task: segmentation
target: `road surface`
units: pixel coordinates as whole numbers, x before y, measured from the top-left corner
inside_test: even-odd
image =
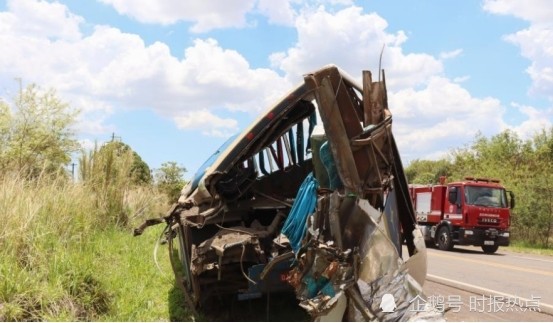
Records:
[[[427,281],[424,286],[427,301],[439,307],[449,308],[445,316],[447,321],[553,321],[553,257],[509,252],[500,249],[497,253],[492,255],[484,254],[479,247],[457,247],[452,251],[443,251],[431,248],[427,249],[428,255],[428,272]]]

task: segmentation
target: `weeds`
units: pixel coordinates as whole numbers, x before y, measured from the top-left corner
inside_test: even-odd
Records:
[[[117,321],[146,320],[159,321],[168,319],[167,293],[173,286],[167,257],[160,257],[160,262],[166,273],[163,277],[155,266],[152,257],[144,253],[151,253],[160,230],[150,229],[139,239],[133,238],[130,227],[148,217],[160,216],[160,212],[165,210],[165,198],[150,187],[137,187],[129,184],[122,188],[111,182],[105,195],[86,182],[74,183],[61,176],[57,178],[41,178],[30,181],[17,176],[4,175],[0,180],[0,237],[0,321],[79,321],[102,320]],[[109,205],[116,205],[126,218],[122,222],[120,215],[113,215]],[[118,189],[124,193],[115,194]]]
[[[541,245],[537,244],[532,244],[527,242],[521,241],[514,241],[514,242],[510,244],[511,245],[507,247],[503,247],[510,251],[514,252],[518,252],[534,254],[541,255],[553,256],[553,249],[549,248],[545,248]],[[552,239],[550,236],[550,240]]]

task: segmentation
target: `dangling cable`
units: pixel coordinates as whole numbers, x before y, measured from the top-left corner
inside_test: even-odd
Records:
[[[240,260],[240,266],[243,276],[249,281],[255,285],[257,285],[257,283],[250,278],[249,277],[245,272],[243,266],[243,258],[245,253],[246,245],[244,244],[242,244],[242,252]]]
[[[157,260],[157,252],[160,245],[160,243],[161,239],[166,232],[170,226],[169,223],[161,233],[159,237],[156,242],[156,244],[154,248],[153,255],[154,261],[159,271],[162,275],[165,275],[159,264]]]

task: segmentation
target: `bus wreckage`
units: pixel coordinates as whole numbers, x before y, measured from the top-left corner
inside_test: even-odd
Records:
[[[237,294],[239,299],[253,298],[275,291],[294,290],[300,306],[316,320],[380,321],[443,320],[442,314],[425,303],[422,308],[413,309],[413,300],[422,296],[422,288],[426,275],[426,251],[423,237],[418,229],[399,153],[391,130],[392,117],[388,107],[384,70],[378,76],[379,81],[373,82],[370,71],[363,71],[362,87],[336,66],[331,65],[304,76],[304,81],[268,110],[239,135],[232,137],[204,163],[163,220],[149,220],[134,232],[138,236],[146,226],[163,221],[167,222],[166,235],[177,283],[183,288],[186,301],[192,309],[199,307],[207,300],[219,294]],[[407,244],[409,257],[402,256],[402,240]]]

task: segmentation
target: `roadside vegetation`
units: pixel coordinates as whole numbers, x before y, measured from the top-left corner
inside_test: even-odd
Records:
[[[512,243],[507,247],[502,247],[506,250],[517,253],[532,254],[536,255],[553,256],[553,248],[546,248],[534,245],[519,241],[514,241],[516,242]]]
[[[33,85],[21,90],[11,105],[0,100],[0,234],[0,321],[148,321],[191,320],[174,285],[166,248],[160,247],[156,263],[154,259],[154,248],[163,227],[155,227],[148,230],[139,238],[132,237],[132,229],[147,218],[158,217],[166,212],[169,201],[165,187],[170,186],[162,174],[158,174],[159,181],[154,181],[146,164],[128,145],[114,141],[99,145],[91,151],[81,151],[72,131],[78,113],[60,100],[54,91],[43,91]],[[80,154],[78,171],[74,180],[67,168],[73,154]],[[169,180],[178,180],[173,173]]]
[[[512,212],[511,225],[511,239],[514,246],[544,250],[553,249],[553,127],[536,132],[532,138],[522,140],[515,132],[507,130],[489,138],[479,135],[475,139],[470,145],[452,151],[447,159],[435,160],[414,160],[405,170],[410,183],[425,184],[437,184],[440,176],[447,176],[448,181],[460,180],[467,176],[499,179],[506,189],[514,192],[516,197],[516,205]]]

